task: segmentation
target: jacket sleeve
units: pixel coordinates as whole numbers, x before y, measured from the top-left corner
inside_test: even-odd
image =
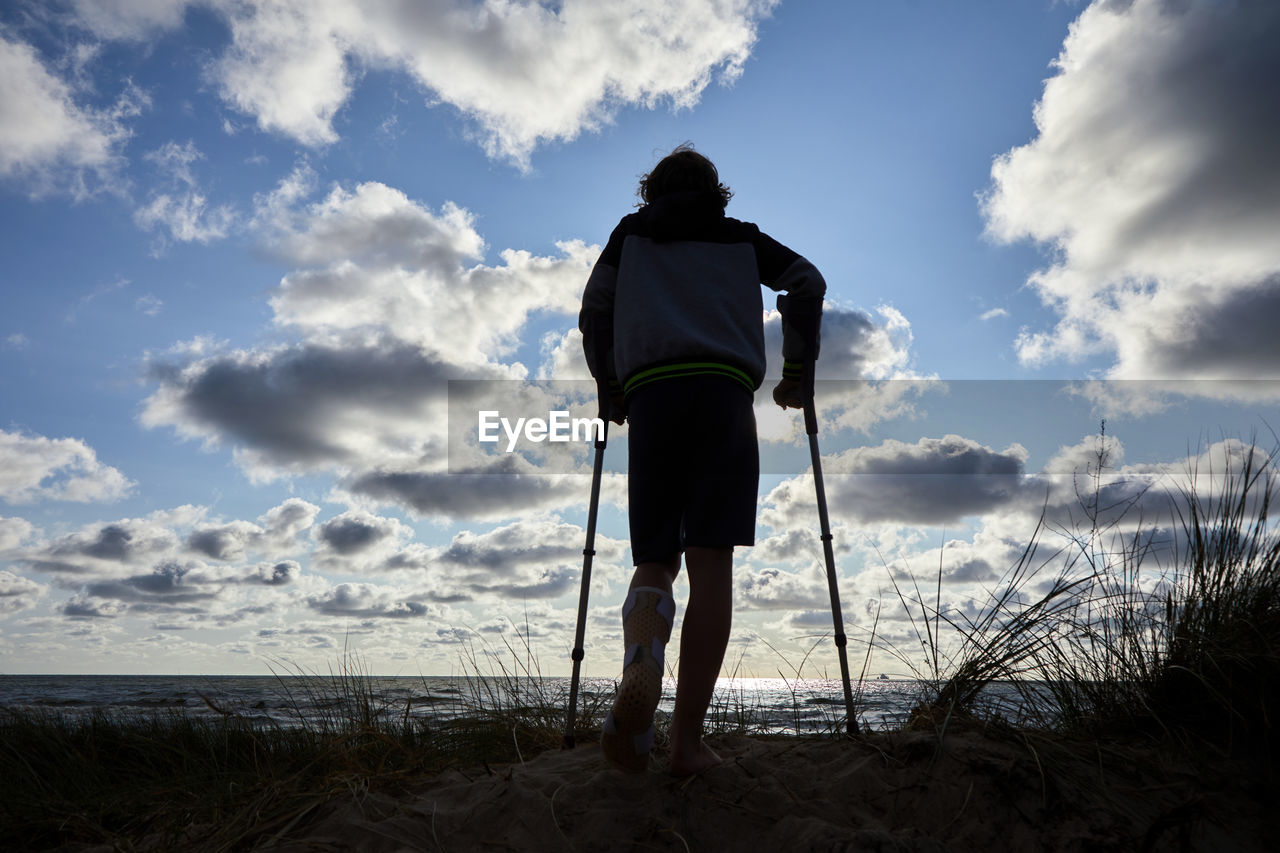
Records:
[[[593,378],[607,381],[610,391],[621,392],[621,386],[616,375],[613,352],[613,315],[619,263],[621,254],[622,230],[620,224],[611,235],[604,250],[594,266],[584,290],[579,320],[579,328],[582,333],[585,358]]]
[[[778,297],[778,309],[782,315],[783,349],[783,375],[787,378],[801,378],[805,361],[818,359],[820,339],[820,319],[826,283],[822,275],[812,263],[764,233],[760,233],[756,242],[756,254],[762,282],[774,290],[786,293]]]

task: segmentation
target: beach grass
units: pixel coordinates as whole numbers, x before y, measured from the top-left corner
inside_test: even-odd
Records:
[[[1000,716],[1027,729],[1082,735],[1168,738],[1255,760],[1270,774],[1278,751],[1272,723],[1280,716],[1280,536],[1269,513],[1276,491],[1275,452],[1264,453],[1253,443],[1227,443],[1222,460],[1206,460],[1212,471],[1189,470],[1176,487],[1179,496],[1167,521],[1133,519],[1141,494],[1107,505],[1101,472],[1108,466],[1105,439],[1100,441],[1088,488],[1078,491],[1081,512],[1074,526],[1047,531],[1067,544],[1045,550],[1043,518],[1027,548],[974,617],[945,607],[939,595],[930,604],[913,578],[910,590],[894,585],[924,650],[928,668],[916,674],[924,690],[915,723],[939,725],[957,716]],[[1004,707],[981,706],[985,688],[997,682],[1015,690],[1017,700]],[[1034,583],[1047,566],[1056,573],[1046,582]]]

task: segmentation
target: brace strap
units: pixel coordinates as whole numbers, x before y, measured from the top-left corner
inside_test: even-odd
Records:
[[[651,641],[647,656],[644,645],[639,643],[629,646],[624,657],[624,668],[638,662],[645,661],[661,676],[663,672],[665,647],[660,638],[655,636]]]
[[[632,736],[632,743],[633,751],[637,754],[645,754],[651,751],[656,735],[656,726],[651,724],[644,732]],[[612,711],[608,711],[604,720],[603,730],[610,735],[615,735],[619,734]]]
[[[669,628],[674,626],[675,602],[673,597],[663,589],[651,587],[635,587],[630,590],[624,602],[622,609],[622,616],[624,621],[638,604],[640,592],[649,592],[657,594],[659,598],[656,607],[656,612],[664,618]]]

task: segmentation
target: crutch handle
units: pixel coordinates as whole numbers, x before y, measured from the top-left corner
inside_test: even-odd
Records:
[[[818,433],[818,426],[815,402],[815,374],[816,362],[811,359],[805,362],[803,374],[803,384],[802,391],[804,402],[803,408],[806,434],[815,437]]]

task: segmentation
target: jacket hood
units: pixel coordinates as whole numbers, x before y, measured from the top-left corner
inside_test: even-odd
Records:
[[[639,212],[653,238],[660,241],[683,239],[692,239],[724,220],[724,208],[719,194],[700,191],[683,191],[665,195],[642,208]]]

